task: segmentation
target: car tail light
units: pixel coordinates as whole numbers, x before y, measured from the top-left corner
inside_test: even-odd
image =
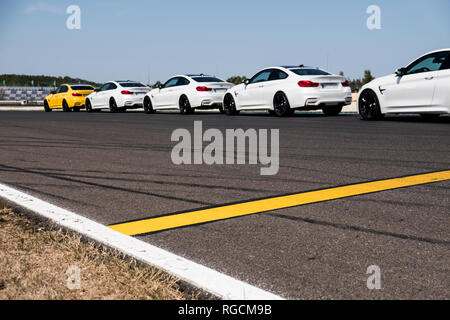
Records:
[[[77,96],[75,97],[82,96],[82,94],[75,92],[71,94],[73,95],[71,96]]]
[[[298,84],[300,87],[318,87],[319,85],[319,83],[314,82],[306,80],[304,81],[299,81]]]
[[[204,92],[211,91],[212,91],[212,88],[209,88],[205,86],[200,86],[195,89],[198,91]]]
[[[123,90],[122,92],[121,90],[121,94],[127,95],[132,94],[134,93],[132,92],[127,90]]]
[[[350,87],[350,82],[347,80],[341,83],[343,87]]]

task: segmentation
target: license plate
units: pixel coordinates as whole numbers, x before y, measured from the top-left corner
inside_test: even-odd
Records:
[[[323,83],[319,86],[322,86],[320,87],[324,89],[327,88],[337,88],[338,84],[337,86],[337,83]]]
[[[224,92],[227,90],[225,89],[213,89],[213,92]]]
[[[145,92],[137,92],[134,94],[138,95],[145,94]]]

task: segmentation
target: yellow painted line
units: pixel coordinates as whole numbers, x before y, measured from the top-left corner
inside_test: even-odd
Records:
[[[437,172],[403,177],[330,188],[258,200],[210,208],[146,219],[135,221],[121,223],[108,226],[112,229],[127,235],[136,235],[155,232],[165,230],[226,219],[297,206],[371,193],[388,190],[442,181],[450,180],[450,170]]]

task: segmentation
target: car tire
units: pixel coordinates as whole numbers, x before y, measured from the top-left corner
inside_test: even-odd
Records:
[[[194,113],[194,109],[192,108],[188,99],[186,96],[181,96],[179,101],[179,105],[180,113],[183,114],[190,114]]]
[[[53,110],[51,109],[50,109],[47,101],[45,99],[44,104],[44,111],[46,112],[50,112]]]
[[[235,100],[231,94],[227,94],[224,98],[223,108],[226,115],[230,116],[235,115],[237,115],[241,112],[236,109],[236,107]]]
[[[112,98],[111,97],[109,104],[109,109],[111,113],[116,113],[118,112],[118,108],[116,103],[114,99]]]
[[[323,108],[322,109],[323,113],[327,116],[338,116],[341,112],[343,108],[342,104],[337,106],[326,106]]]
[[[71,111],[71,110],[68,105],[66,101],[64,99],[62,106],[63,112],[67,112]]]
[[[274,108],[274,114],[279,117],[284,117],[289,116],[293,114],[294,110],[290,108],[289,102],[286,96],[283,92],[280,92],[276,93],[273,100]]]
[[[364,120],[378,120],[382,118],[383,114],[381,113],[380,104],[378,99],[375,93],[371,90],[364,90],[360,95],[358,102],[358,109],[360,117]]]
[[[223,106],[219,106],[219,108],[218,109],[221,114],[224,114],[225,112]]]
[[[86,100],[85,104],[86,112],[90,113],[93,112],[92,106],[90,100]]]
[[[144,98],[143,104],[144,112],[147,114],[155,113],[155,109],[154,111],[151,100],[148,96]]]

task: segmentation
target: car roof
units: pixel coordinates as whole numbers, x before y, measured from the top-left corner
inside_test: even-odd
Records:
[[[216,76],[204,74],[179,74],[177,75],[171,76],[168,80],[179,77],[193,78],[194,77],[212,77],[219,78]]]
[[[185,76],[192,77],[212,77],[212,75],[209,75],[201,73],[199,74],[185,74]]]
[[[428,52],[423,55],[426,55],[439,52],[450,51],[450,48],[443,48],[445,49],[440,49]]]
[[[419,59],[426,56],[430,54],[441,52],[450,51],[450,48],[443,48],[445,49],[440,49],[428,52],[421,55],[417,57],[406,65],[407,66],[408,66]]]
[[[120,86],[125,83],[138,83],[143,84],[143,83],[139,81],[129,80],[114,80],[110,81],[104,83],[106,84],[107,83],[113,83]]]
[[[317,67],[316,67],[300,65],[297,66],[293,65],[284,65],[280,66],[273,66],[261,69],[259,72],[262,71],[270,69],[274,69],[287,70],[289,71],[293,69],[321,69]]]
[[[93,86],[89,84],[85,84],[81,83],[82,84],[68,84],[70,87],[75,86],[88,86],[93,87]]]
[[[140,81],[128,80],[115,80],[110,82],[116,82],[120,84],[121,83],[125,83],[129,82],[140,83]]]
[[[303,64],[299,64],[301,65],[285,65],[279,66],[279,67],[287,69],[292,69],[296,68],[294,69],[301,68],[315,68],[310,66],[306,66]]]
[[[191,78],[198,77],[209,77],[220,78],[214,75],[210,75],[206,74],[199,73],[201,74],[185,74],[181,76],[183,76]]]
[[[293,70],[302,69],[310,69],[321,70],[325,72],[331,73],[318,67],[314,67],[310,66],[298,65],[300,66],[274,66],[265,68],[258,71],[257,73],[261,72],[265,70],[274,69],[282,70],[282,71],[290,73],[295,74]]]
[[[420,58],[430,54],[437,53],[441,52],[450,51],[450,48],[445,48],[447,49],[441,49],[432,51],[425,53],[418,57],[414,60],[412,61],[414,61]]]
[[[60,85],[57,87],[66,86],[67,86],[71,88],[73,86],[82,86],[82,85],[94,87],[92,85],[86,84],[73,84],[65,83]]]

